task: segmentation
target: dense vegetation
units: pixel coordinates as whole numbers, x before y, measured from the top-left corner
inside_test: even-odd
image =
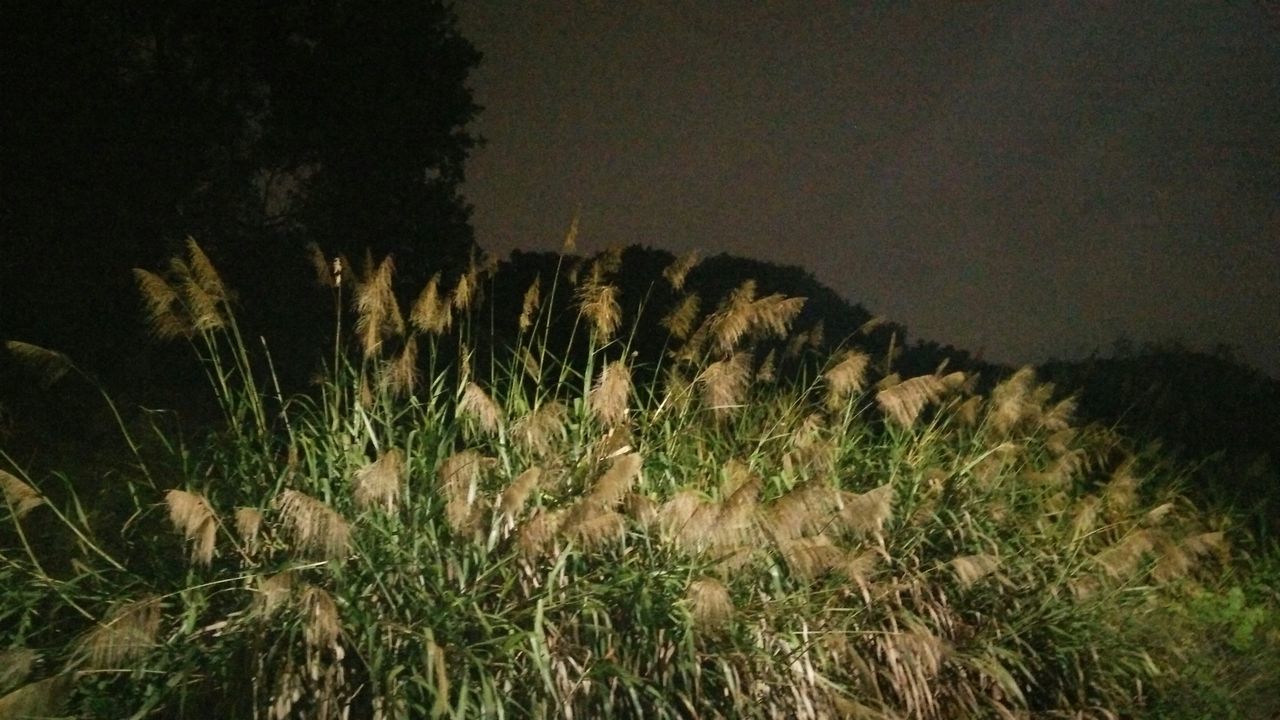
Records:
[[[691,290],[695,260],[622,273],[619,252],[582,260],[565,253],[527,277],[519,306],[501,303],[504,267],[479,261],[454,281],[431,280],[402,312],[390,259],[355,265],[316,253],[317,301],[328,309],[321,369],[306,391],[286,392],[268,349],[241,330],[230,291],[200,247],[192,241],[164,273],[135,270],[155,336],[190,343],[211,386],[219,425],[196,436],[169,411],[119,412],[109,392],[100,396],[129,459],[79,476],[27,468],[8,451],[0,456],[8,525],[0,540],[0,717],[610,717],[1268,717],[1280,710],[1274,669],[1280,661],[1276,558],[1223,513],[1204,513],[1179,493],[1191,470],[1107,427],[1075,422],[1075,401],[1019,369],[989,389],[950,365],[905,374],[898,336],[871,319],[831,351],[819,325],[794,329],[805,302],[746,282],[709,296]],[[53,382],[100,386],[66,355],[12,341],[7,349]],[[619,291],[624,279],[644,278],[648,292]]]

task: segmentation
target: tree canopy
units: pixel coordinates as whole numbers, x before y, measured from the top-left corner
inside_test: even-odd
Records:
[[[282,261],[297,262],[306,240],[336,251],[372,248],[377,255],[393,251],[404,267],[439,266],[465,258],[473,245],[468,206],[460,192],[466,160],[480,139],[467,127],[479,112],[466,81],[481,55],[458,31],[450,4],[431,0],[392,0],[375,4],[341,0],[283,0],[279,2],[160,0],[118,3],[101,0],[12,0],[0,10],[0,235],[3,239],[4,327],[11,329],[44,310],[62,319],[98,290],[120,293],[131,266],[150,264],[188,234],[197,236],[230,270],[272,277]]]

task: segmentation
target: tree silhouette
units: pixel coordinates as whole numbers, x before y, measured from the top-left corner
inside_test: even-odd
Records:
[[[297,264],[306,240],[334,251],[370,247],[379,255],[394,251],[404,268],[458,263],[473,247],[468,208],[460,193],[465,161],[479,140],[466,128],[479,111],[465,82],[481,56],[456,30],[455,14],[444,1],[396,0],[374,4],[342,0],[223,1],[8,0],[0,8],[0,232],[5,252],[1,267],[0,325],[6,335],[48,324],[80,312],[87,302],[136,316],[127,273],[130,266],[155,264],[185,235],[196,235],[244,289],[286,275],[281,264]],[[85,324],[67,335],[92,334]]]

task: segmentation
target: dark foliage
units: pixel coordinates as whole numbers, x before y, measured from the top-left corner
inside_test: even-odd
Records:
[[[84,355],[91,351],[127,375],[139,345],[130,267],[156,265],[187,235],[198,236],[235,285],[245,289],[248,308],[272,308],[263,317],[277,316],[303,296],[301,286],[291,284],[304,242],[314,240],[333,250],[371,247],[379,254],[390,252],[415,271],[465,260],[473,244],[468,207],[460,194],[465,161],[479,140],[466,128],[479,111],[466,82],[481,56],[455,29],[456,18],[447,3],[410,0],[371,4],[343,0],[270,2],[37,2],[16,0],[0,8],[0,233],[5,251],[0,263],[0,326],[5,334]]]
[[[1249,514],[1259,526],[1273,534],[1280,531],[1280,476],[1275,449],[1280,448],[1280,382],[1236,361],[1226,352],[1205,353],[1174,344],[1157,344],[1139,350],[1118,352],[1114,357],[1094,357],[1080,362],[1052,362],[1042,368],[1043,378],[1056,382],[1061,390],[1078,394],[1081,416],[1119,426],[1138,437],[1159,441],[1167,450],[1200,467],[1189,490],[1196,498]]]

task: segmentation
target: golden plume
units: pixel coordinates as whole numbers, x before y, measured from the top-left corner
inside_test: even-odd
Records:
[[[596,282],[586,282],[577,291],[579,303],[580,315],[589,321],[601,341],[611,338],[621,323],[621,311],[618,301],[618,290],[615,286]]]
[[[592,413],[602,425],[609,427],[617,425],[626,419],[628,411],[628,403],[632,387],[630,370],[623,360],[612,361],[604,367],[588,396],[588,405]]]
[[[177,489],[168,490],[165,500],[168,506],[170,519],[175,528],[192,544],[191,562],[206,565],[210,564],[214,552],[217,528],[217,520],[213,510],[205,497],[199,494]]]
[[[465,387],[462,396],[457,405],[457,412],[459,416],[469,418],[475,421],[482,431],[490,435],[497,435],[502,425],[502,411],[496,402],[481,388],[475,382],[468,382]]]
[[[160,598],[156,596],[148,596],[136,601],[117,605],[106,619],[100,622],[77,643],[72,663],[80,670],[117,670],[126,669],[130,661],[141,656],[155,646],[162,618],[162,608]]]
[[[451,303],[446,299],[441,297],[439,286],[441,277],[440,273],[436,273],[423,288],[413,306],[410,317],[411,324],[420,331],[439,336],[448,331],[452,323],[452,312]]]
[[[828,410],[835,412],[843,407],[850,396],[863,390],[870,359],[867,354],[857,351],[846,351],[838,362],[822,375],[827,388],[826,403]]]
[[[397,508],[406,471],[404,452],[397,448],[392,448],[383,454],[375,461],[357,470],[354,476],[354,498],[356,505],[362,508],[378,507],[389,513],[394,513]]]
[[[294,548],[300,552],[314,551],[330,559],[340,559],[346,556],[349,548],[351,531],[348,523],[339,513],[320,500],[294,489],[285,489],[276,500],[276,505],[281,513],[285,529],[291,534]]]
[[[682,290],[688,273],[699,263],[700,259],[696,251],[692,251],[674,261],[664,269],[663,276],[670,284],[674,290],[678,292]]]
[[[42,496],[29,485],[10,473],[0,470],[0,487],[3,491],[3,495],[13,514],[14,518],[20,519],[33,509],[45,502]]]
[[[539,274],[525,292],[522,304],[522,308],[518,323],[519,328],[521,332],[526,332],[532,325],[541,302],[541,277]]]

